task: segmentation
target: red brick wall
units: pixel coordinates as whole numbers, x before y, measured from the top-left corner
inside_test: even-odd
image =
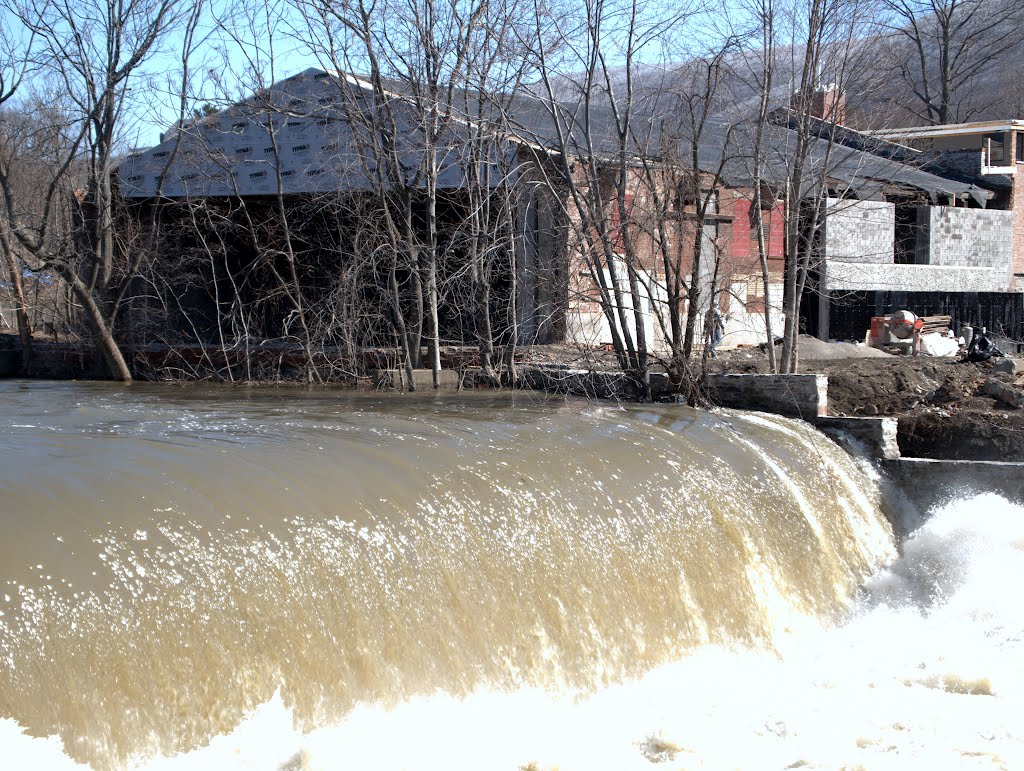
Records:
[[[754,265],[759,262],[758,243],[755,231],[755,223],[751,213],[752,203],[748,198],[736,196],[732,203],[733,229],[733,243],[729,252],[735,260],[737,265],[746,264]],[[770,260],[781,260],[784,256],[784,210],[781,201],[769,211],[764,211],[762,218],[768,232],[768,254]]]
[[[1016,173],[1013,180],[1012,205],[1013,218],[1012,222],[1013,252],[1013,266],[1012,270],[1014,274],[1024,274],[1024,165],[1018,164]],[[1010,288],[1024,291],[1024,277],[1016,275]]]
[[[720,188],[718,200],[718,244],[722,254],[719,285],[726,287],[731,283],[751,280],[751,293],[747,307],[757,312],[763,305],[763,289],[757,239],[751,218],[751,190]],[[647,233],[652,227],[651,218],[658,216],[652,210],[652,197],[638,174],[633,189],[627,196],[627,212],[631,237],[640,266],[658,276],[665,275],[660,249]],[[570,250],[573,300],[578,309],[585,312],[597,312],[601,309],[597,302],[599,294],[584,260],[578,232],[577,242]],[[769,271],[773,280],[778,280],[783,270],[785,231],[783,202],[777,202],[762,215],[768,230]],[[693,244],[698,224],[691,204],[674,222],[673,247],[678,238],[683,238],[682,271],[687,277],[692,266]],[[618,204],[609,190],[606,220],[613,249],[620,251],[623,247]],[[728,299],[723,293],[723,303]],[[597,232],[592,235],[598,241]]]

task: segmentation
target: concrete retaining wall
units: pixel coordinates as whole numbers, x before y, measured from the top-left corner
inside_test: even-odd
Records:
[[[616,372],[600,372],[554,365],[546,366],[537,366],[521,368],[519,375],[523,384],[529,388],[592,398],[629,398],[634,390],[631,383],[623,374]],[[652,375],[652,390],[659,394],[665,389],[665,383]]]
[[[889,478],[915,507],[924,513],[934,506],[965,495],[992,492],[1013,502],[1024,504],[1024,463],[907,458],[901,457],[896,436],[897,422],[896,418],[862,418],[826,417],[816,421],[817,428],[832,436],[840,432],[853,437],[867,446]],[[905,536],[906,523],[893,521],[898,531]]]
[[[966,494],[993,492],[1013,502],[1024,504],[1024,464],[988,461],[970,461],[938,460],[915,458],[881,460],[882,466],[893,481],[900,487],[910,500],[924,510]]]
[[[376,387],[382,389],[403,389],[405,381],[403,371],[396,369],[376,370],[374,379]],[[438,374],[438,390],[455,391],[460,389],[462,384],[461,372],[455,370],[443,369]],[[412,374],[413,385],[417,391],[433,390],[433,371],[429,369],[413,369]]]
[[[827,377],[823,375],[715,374],[708,377],[709,396],[713,402],[722,406],[740,409],[761,410],[810,420],[827,415]]]
[[[897,436],[898,419],[889,417],[821,417],[815,422],[818,429],[831,436],[841,433],[851,436],[869,449],[875,457],[887,459],[898,459],[900,455]]]

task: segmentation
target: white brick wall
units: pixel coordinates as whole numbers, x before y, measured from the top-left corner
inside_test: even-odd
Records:
[[[974,209],[958,207],[937,206],[928,208],[928,222],[929,264],[935,266],[985,267],[999,269],[1009,274],[1012,260],[1012,211]]]
[[[882,263],[892,264],[894,260],[895,219],[895,208],[893,204],[874,201],[859,201],[829,198],[826,202],[826,211],[824,249],[826,258],[849,262]]]

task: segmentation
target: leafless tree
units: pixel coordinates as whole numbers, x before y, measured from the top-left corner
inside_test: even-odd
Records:
[[[650,301],[647,283],[652,267],[637,247],[633,218],[637,159],[650,150],[637,140],[647,134],[633,125],[639,99],[636,68],[643,51],[655,47],[666,33],[690,14],[689,6],[655,11],[634,0],[618,4],[587,1],[582,13],[555,17],[534,4],[532,44],[539,72],[542,98],[552,130],[551,151],[553,176],[549,181],[553,196],[566,203],[565,220],[575,225],[573,257],[581,262],[589,286],[596,287],[596,299],[606,323],[619,368],[632,379],[642,399],[650,394],[649,365],[653,341],[648,338],[644,308]]]
[[[140,254],[129,258],[115,231],[113,173],[118,142],[133,80],[179,15],[179,0],[66,0],[57,3],[40,0],[6,0],[5,9],[38,44],[32,57],[60,83],[73,111],[69,132],[73,137],[66,156],[53,165],[42,214],[30,221],[19,208],[10,178],[0,170],[0,187],[5,195],[5,229],[16,239],[35,270],[55,270],[71,288],[83,311],[111,375],[128,382],[133,376],[115,337],[116,316],[137,268]],[[81,158],[84,185],[76,199],[80,238],[72,240],[54,238],[50,228],[50,215],[60,193],[65,192],[69,169]]]
[[[766,187],[765,182],[765,134],[775,85],[776,67],[776,0],[750,0],[747,11],[754,20],[754,43],[760,47],[753,58],[753,64],[747,66],[740,76],[741,80],[749,77],[757,97],[757,111],[752,132],[750,157],[752,190],[751,210],[754,216],[753,225],[756,231],[757,247],[764,299],[764,318],[766,346],[771,372],[778,372],[778,367],[772,322],[772,312],[770,292],[769,251],[764,220]]]
[[[872,10],[871,0],[795,0],[786,16],[796,43],[790,47],[796,84],[789,105],[791,138],[784,149],[787,167],[782,193],[785,204],[785,262],[783,282],[783,311],[784,315],[783,346],[779,370],[784,373],[797,372],[801,301],[818,257],[817,237],[824,220],[829,191],[836,185],[831,176],[836,159],[834,154],[835,144],[831,135],[821,136],[819,121],[834,124],[841,121],[839,100],[821,103],[823,96],[822,72],[829,72],[833,93],[843,94],[858,61],[858,41]]]
[[[1017,0],[880,0],[888,13],[886,25],[890,33],[893,66],[911,95],[908,109],[917,118],[930,124],[945,124],[965,121],[988,105],[978,102],[978,85],[989,76],[1005,54],[1024,44],[1024,5]]]
[[[724,169],[738,149],[734,144],[735,119],[723,108],[728,99],[722,83],[726,60],[734,46],[729,39],[721,48],[665,70],[663,75],[646,83],[646,110],[656,118],[646,122],[648,135],[638,138],[638,144],[649,149],[637,158],[638,190],[644,203],[644,214],[634,213],[634,225],[647,241],[643,246],[657,254],[652,281],[652,311],[667,349],[663,362],[672,382],[696,402],[701,374],[690,367],[696,344],[703,343],[706,352],[712,327],[704,322],[720,302],[722,246],[719,242],[717,217]]]

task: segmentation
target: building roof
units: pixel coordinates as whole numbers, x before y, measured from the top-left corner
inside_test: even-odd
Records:
[[[379,107],[368,82],[356,76],[312,68],[272,85],[269,89],[216,114],[174,128],[157,147],[129,155],[120,166],[120,189],[127,198],[273,195],[280,191],[287,194],[369,189],[400,169],[404,184],[418,185],[424,150],[423,133],[415,106],[417,95],[408,84],[385,82],[387,105],[398,123],[394,149],[399,163],[377,164],[382,148],[380,132],[370,130]],[[438,187],[452,189],[464,186],[467,166],[473,164],[466,138],[490,116],[500,114],[514,135],[509,143],[493,142],[485,166],[495,172],[483,176],[496,182],[511,172],[518,149],[525,143],[547,153],[562,151],[563,144],[575,154],[616,157],[621,143],[612,100],[577,90],[576,96],[563,91],[555,101],[525,90],[512,96],[452,90],[452,116],[438,142]],[[830,187],[859,198],[877,198],[895,188],[922,192],[934,197],[972,195],[980,201],[992,195],[971,182],[930,174],[907,162],[913,158],[878,151],[878,147],[817,137],[809,150],[810,178],[826,178]],[[660,87],[636,95],[626,147],[638,158],[665,160],[691,158],[692,143],[680,126],[678,96]],[[735,187],[750,186],[754,177],[750,127],[723,117],[709,116],[699,141],[698,162],[706,173],[721,170],[724,184]],[[761,157],[763,182],[783,186],[793,159],[796,135],[788,125],[769,125],[765,129]]]
[[[1024,131],[1024,120],[1013,119],[924,126],[888,129],[871,131],[866,133],[882,139],[907,141],[957,136],[997,133],[1003,133],[1011,131]]]
[[[963,169],[953,167],[934,153],[926,153],[896,142],[889,137],[882,137],[876,132],[864,132],[818,118],[811,118],[811,131],[821,140],[862,152],[877,158],[885,158],[898,164],[888,174],[910,187],[926,192],[932,196],[955,196],[959,198],[969,196],[983,206],[994,197],[992,187],[1002,187],[1002,182],[985,176],[983,185],[978,184],[982,179],[980,174],[965,173]],[[773,123],[795,130],[798,120],[789,109],[780,109],[771,114],[770,119]]]

